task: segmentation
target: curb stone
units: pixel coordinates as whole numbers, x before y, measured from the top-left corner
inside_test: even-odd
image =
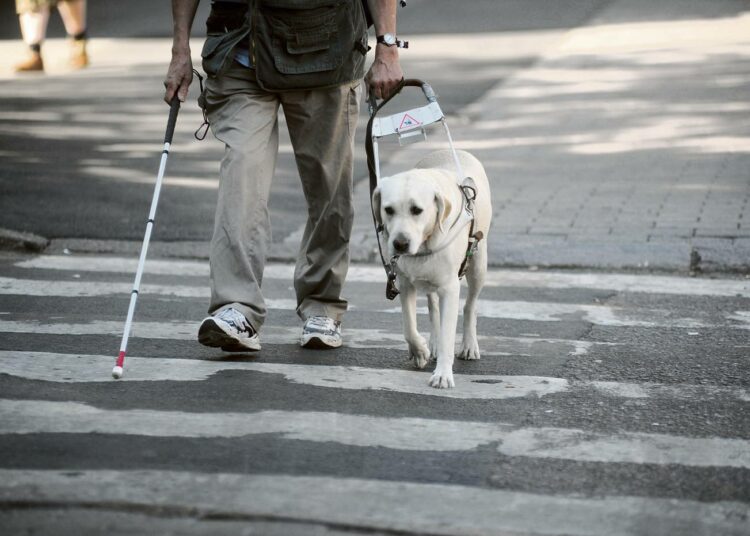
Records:
[[[550,270],[585,270],[597,272],[614,272],[618,271],[650,273],[658,272],[690,274],[750,274],[750,239],[742,240],[711,239],[652,242],[646,244],[593,241],[568,241],[552,237],[501,235],[490,238],[490,247],[496,251],[489,263],[492,268],[524,268]],[[138,257],[142,245],[142,241],[59,238],[45,243],[44,253],[53,255],[86,254],[103,254]],[[175,242],[151,241],[147,258],[208,260],[209,241],[181,241]],[[381,265],[376,248],[370,249],[370,244],[374,242],[374,230],[361,228],[359,234],[352,236],[351,263]],[[296,261],[297,247],[285,242],[272,245],[267,256],[267,262],[292,262]],[[590,259],[606,257],[606,261],[592,264]]]
[[[0,228],[0,250],[10,250],[36,252],[43,252],[49,244],[50,240],[44,237],[32,233],[15,231],[10,229]]]

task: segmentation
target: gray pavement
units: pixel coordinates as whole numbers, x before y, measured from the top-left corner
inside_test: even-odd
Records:
[[[167,110],[161,101],[162,82],[169,54],[168,17],[162,13],[163,38],[95,38],[91,44],[92,68],[72,74],[64,69],[65,43],[52,40],[44,47],[50,74],[46,77],[13,77],[10,68],[23,49],[17,40],[2,41],[3,53],[0,57],[0,83],[8,88],[2,101],[5,122],[0,131],[5,160],[0,182],[3,194],[0,227],[39,234],[50,239],[65,239],[66,247],[89,248],[93,243],[66,242],[70,240],[140,241],[148,208]],[[465,48],[464,34],[435,34],[444,24],[439,13],[428,12],[416,2],[403,12],[402,28],[408,35],[410,27],[423,30],[403,60],[408,72],[417,72],[440,89],[447,112],[454,112],[471,103],[507,75],[529,64],[553,41],[591,12],[593,2],[572,8],[558,22],[563,28],[541,28],[519,33],[502,33],[509,20],[519,20],[520,7],[494,7],[496,26],[489,25],[476,10],[465,19],[481,22],[488,38],[498,54]],[[193,99],[181,111],[154,238],[158,241],[181,242],[186,255],[205,255],[205,242],[210,237],[217,184],[216,174],[223,147],[211,137],[201,144],[191,136],[202,120]],[[304,225],[305,208],[290,145],[282,127],[282,147],[271,197],[273,241],[280,246]],[[359,130],[355,177],[365,178],[363,129]],[[123,16],[122,27],[131,27],[135,36],[140,29],[133,18],[133,10]],[[274,252],[274,258],[289,258],[289,246]],[[198,38],[192,46],[197,65],[202,41]],[[202,21],[198,16],[195,33],[199,35]],[[121,242],[101,246],[106,249],[119,246]]]
[[[429,80],[437,90],[459,146],[476,153],[491,172],[495,212],[490,251],[492,265],[688,271],[747,271],[750,258],[747,209],[750,192],[747,122],[741,119],[749,108],[745,62],[748,54],[746,3],[735,1],[652,2],[623,0],[612,2],[564,2],[551,9],[539,3],[470,2],[450,25],[452,2],[412,2],[400,13],[402,34],[414,36],[411,48],[403,54],[407,74]],[[148,206],[165,114],[158,95],[170,44],[153,21],[138,34],[150,39],[119,38],[126,27],[138,28],[131,10],[116,29],[93,33],[91,70],[67,74],[54,60],[48,78],[13,77],[8,71],[21,46],[15,40],[0,41],[2,140],[4,163],[0,179],[0,228],[32,233],[52,240],[52,251],[132,251],[138,247]],[[192,102],[182,111],[154,239],[154,250],[170,255],[205,257],[211,224],[216,184],[216,164],[222,149],[215,140],[198,143],[191,137],[201,119]],[[304,220],[304,205],[289,144],[283,143],[272,199],[273,259],[293,259]],[[354,260],[375,261],[363,152],[359,150],[356,166],[358,181]],[[420,151],[390,149],[383,152],[393,171],[412,166]],[[52,40],[47,47],[52,58],[62,58],[64,43]],[[92,14],[107,29],[107,12]],[[11,26],[6,23],[2,34],[10,38]]]
[[[351,301],[344,323],[345,347],[330,352],[299,349],[300,323],[294,312],[291,263],[269,264],[263,281],[270,316],[261,333],[262,350],[255,354],[227,354],[197,345],[195,331],[206,305],[208,268],[206,261],[153,259],[147,262],[123,380],[109,377],[121,335],[135,261],[132,256],[0,254],[0,525],[13,534],[385,534],[617,536],[745,535],[750,501],[750,395],[747,370],[750,282],[746,279],[491,269],[479,305],[480,361],[455,363],[456,389],[436,390],[427,385],[430,369],[418,372],[407,359],[399,306],[384,299],[380,267],[359,265],[351,271],[344,293]],[[419,299],[420,327],[427,330],[426,303]]]
[[[354,259],[343,294],[351,303],[344,321],[344,348],[328,352],[301,349],[292,285],[293,258],[304,213],[288,142],[284,141],[273,196],[273,261],[265,269],[263,290],[270,310],[258,354],[228,354],[198,345],[195,335],[209,296],[206,245],[215,198],[218,143],[191,139],[201,119],[194,104],[183,107],[121,381],[109,376],[119,347],[167,110],[158,97],[170,41],[163,36],[164,4],[141,27],[134,10],[150,3],[132,0],[110,32],[94,33],[92,68],[73,74],[60,67],[65,42],[50,41],[50,75],[18,79],[8,73],[19,43],[0,40],[0,235],[0,524],[3,534],[137,534],[625,536],[746,536],[750,513],[750,341],[750,280],[747,273],[748,112],[747,3],[735,1],[411,1],[401,20],[416,35],[404,65],[436,86],[456,140],[482,158],[492,177],[495,213],[491,242],[492,263],[478,307],[481,361],[455,362],[456,389],[435,391],[426,384],[433,365],[419,372],[408,362],[398,304],[385,300],[383,270],[376,265],[362,154],[358,154]],[[400,170],[443,140],[437,132],[423,147],[386,151],[385,169]],[[112,25],[105,1],[92,4],[93,21]],[[427,331],[426,302],[418,300],[420,332]]]
[[[732,2],[691,2],[717,19],[651,23],[650,11],[665,12],[663,2],[614,2],[587,26],[570,32],[562,46],[487,97],[476,117],[502,125],[504,141],[482,154],[492,154],[504,182],[497,225],[502,231],[495,247],[501,262],[549,265],[579,265],[584,259],[598,257],[601,264],[613,267],[662,267],[708,269],[724,266],[747,271],[750,265],[750,226],[747,219],[750,194],[750,131],[741,119],[750,109],[747,69],[750,17],[724,11]],[[640,13],[642,22],[621,22],[633,13]],[[524,173],[517,177],[513,170],[522,165]],[[503,110],[488,117],[487,110]]]
[[[687,2],[700,17],[692,20],[686,12],[669,19],[669,10],[682,11],[686,2],[613,1],[584,26],[572,30],[531,67],[519,70],[465,110],[453,134],[458,146],[474,152],[487,167],[492,183],[495,211],[489,253],[493,265],[659,269],[689,271],[733,270],[747,272],[750,268],[750,228],[748,221],[750,190],[750,131],[744,118],[750,108],[750,82],[745,65],[750,54],[749,14],[738,13],[741,2]],[[391,163],[390,171],[410,165],[406,155]]]

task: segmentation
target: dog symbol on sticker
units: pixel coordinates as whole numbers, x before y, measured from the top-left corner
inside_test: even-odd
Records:
[[[418,126],[423,124],[411,116],[407,112],[403,117],[400,125],[398,130],[407,130]]]

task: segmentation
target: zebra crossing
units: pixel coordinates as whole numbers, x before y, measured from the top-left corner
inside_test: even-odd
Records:
[[[109,534],[179,530],[192,534],[238,533],[253,527],[262,533],[357,534],[542,534],[553,535],[748,534],[750,530],[750,373],[750,279],[491,269],[480,309],[481,361],[456,363],[456,389],[438,391],[427,386],[428,371],[415,371],[406,358],[398,307],[383,298],[384,279],[378,267],[352,266],[346,291],[352,305],[344,323],[345,348],[328,352],[301,350],[289,264],[270,264],[263,280],[270,311],[259,354],[225,354],[198,345],[194,335],[208,296],[206,263],[180,260],[148,260],[124,378],[116,382],[109,377],[121,330],[135,261],[111,256],[46,255],[0,257],[0,527],[49,530],[60,522],[107,525]],[[424,302],[420,302],[420,326],[426,330]]]

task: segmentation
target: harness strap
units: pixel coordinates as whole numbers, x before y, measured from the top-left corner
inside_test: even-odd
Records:
[[[374,150],[372,140],[372,136],[373,122],[378,112],[406,86],[415,86],[424,87],[424,82],[414,79],[406,79],[401,81],[395,91],[387,98],[383,100],[378,104],[374,95],[371,92],[369,96],[370,117],[367,124],[365,144],[366,156],[369,179],[370,193],[370,198],[372,201],[372,195],[377,187],[378,178],[375,166]],[[380,237],[384,230],[384,225],[378,224],[377,216],[373,210],[372,203],[370,203],[373,220],[375,227],[379,253],[387,278],[386,296],[388,300],[393,300],[399,293],[395,283],[396,275],[395,268],[397,256],[387,262],[384,255]]]
[[[366,133],[365,146],[370,188],[371,196],[377,186],[377,175],[375,165],[374,151],[372,141],[372,133],[373,123],[378,111],[379,111],[402,90],[405,86],[422,86],[424,82],[414,79],[403,79],[393,93],[387,98],[377,104],[375,95],[371,93],[368,98],[369,99],[370,117],[367,126]]]
[[[479,241],[484,237],[481,231],[475,232],[476,220],[473,213],[475,200],[477,195],[476,189],[472,186],[464,185],[461,189],[467,204],[466,208],[471,214],[471,220],[469,232],[469,237],[467,249],[463,260],[459,268],[458,276],[460,280],[465,274],[468,267],[468,262],[473,256],[478,246]]]
[[[469,242],[465,256],[460,266],[458,274],[460,280],[465,274],[468,267],[468,262],[473,256],[483,236],[482,230],[474,233],[474,223],[472,220],[472,227],[470,231]]]

